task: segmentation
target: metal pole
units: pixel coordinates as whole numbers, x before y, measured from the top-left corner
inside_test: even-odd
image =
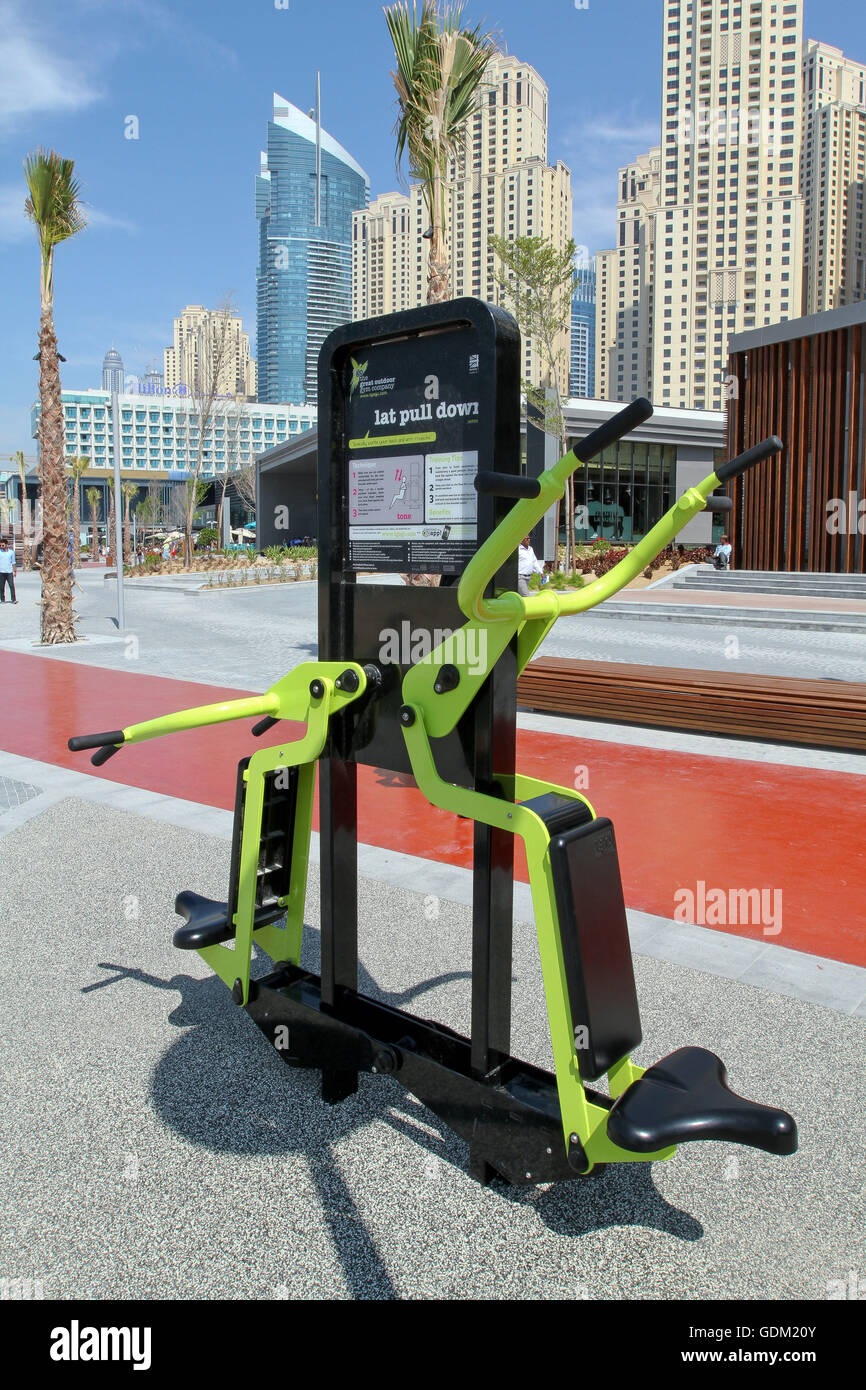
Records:
[[[316,163],[315,186],[315,221],[317,228],[321,223],[321,122],[320,99],[320,71],[316,73],[316,100],[315,111],[316,133]]]
[[[114,472],[115,516],[115,539],[117,586],[117,618],[119,631],[123,632],[125,628],[123,574],[123,535],[121,506],[122,502],[120,468],[120,432],[119,399],[116,389],[112,394],[112,429]]]

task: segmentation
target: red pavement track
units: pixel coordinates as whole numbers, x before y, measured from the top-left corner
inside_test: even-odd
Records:
[[[866,962],[866,782],[856,775],[634,747],[563,735],[523,731],[517,736],[520,769],[563,785],[573,785],[576,767],[588,769],[587,793],[598,811],[615,823],[627,905],[669,918],[675,917],[677,888],[696,890],[699,879],[710,889],[763,888],[782,891],[782,933],[764,937],[761,925],[719,926],[722,930],[865,966]],[[3,695],[0,744],[5,750],[110,780],[225,809],[232,809],[237,760],[263,743],[285,741],[289,726],[272,730],[263,740],[252,739],[248,720],[175,735],[123,750],[100,769],[93,768],[87,754],[71,754],[65,746],[70,735],[110,730],[185,707],[240,697],[247,692],[81,665],[61,659],[7,652],[0,655]],[[416,788],[375,769],[361,768],[359,773],[360,841],[464,867],[471,863],[472,824],[429,806]],[[527,880],[522,848],[518,845],[518,877]]]

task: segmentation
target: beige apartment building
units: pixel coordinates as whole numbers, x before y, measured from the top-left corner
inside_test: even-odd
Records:
[[[846,58],[840,49],[810,39],[803,50],[803,101],[801,186],[804,197],[804,261],[803,314],[810,314],[844,306],[866,298],[866,114],[866,65]]]
[[[446,229],[451,265],[452,295],[469,295],[499,303],[503,298],[495,279],[498,267],[488,239],[491,233],[508,238],[537,235],[563,248],[572,234],[571,174],[565,164],[548,165],[548,88],[535,69],[512,56],[500,53],[491,62],[477,107],[467,126],[465,146],[448,170]],[[407,193],[385,193],[352,216],[353,317],[361,318],[413,307],[426,302],[429,241],[423,235],[430,223],[418,184]],[[541,381],[541,363],[532,341],[524,341],[524,375],[536,384]],[[557,347],[561,382],[567,383],[571,324],[566,321]]]
[[[652,258],[646,257],[651,313],[626,318],[634,299],[634,248],[628,244],[629,203],[620,196],[619,235],[626,223],[626,245],[614,247],[617,281],[608,312],[628,323],[630,332],[607,340],[615,345],[607,371],[610,399],[622,400],[637,392],[651,395],[658,404],[684,408],[720,409],[735,386],[727,380],[728,340],[732,334],[795,317],[801,311],[803,200],[799,192],[802,95],[802,0],[665,0],[663,20],[663,90],[659,190]],[[646,345],[641,336],[644,322],[650,339]]]
[[[242,317],[197,305],[188,305],[174,321],[174,344],[164,350],[164,381],[166,389],[174,390],[180,386],[198,390],[207,389],[213,377],[215,359],[220,360],[216,391],[220,395],[241,395],[256,400],[256,362],[251,358],[249,335],[243,332]]]
[[[656,147],[619,170],[617,218],[617,246],[596,256],[596,389],[601,399],[629,400],[650,393],[655,243],[659,203],[661,148]]]

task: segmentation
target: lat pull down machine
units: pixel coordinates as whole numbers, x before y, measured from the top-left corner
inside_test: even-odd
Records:
[[[94,748],[97,766],[129,743],[232,719],[255,717],[254,736],[289,718],[307,726],[300,740],[258,750],[239,765],[228,897],[224,903],[180,892],[175,946],[197,950],[290,1065],[321,1069],[325,1099],[335,1104],[357,1089],[359,1071],[392,1075],[467,1141],[472,1175],[535,1184],[585,1175],[601,1164],[669,1158],[678,1142],[725,1139],[785,1155],[797,1150],[796,1124],[786,1112],[742,1099],[728,1089],[722,1060],[701,1047],[682,1047],[645,1071],[629,1058],[642,1036],[613,827],[581,794],[515,770],[516,678],[559,616],[583,612],[624,587],[702,508],[731,506],[713,490],[783,447],[775,437],[722,466],[684,494],[614,570],[574,593],[516,594],[515,553],[520,540],[563,495],[569,473],[645,421],[653,407],[638,400],[593,432],[538,479],[519,475],[518,385],[519,339],[513,320],[492,306],[466,299],[347,326],[332,334],[321,349],[319,385],[319,661],[304,663],[260,696],[190,710],[112,732],[69,739],[72,750]],[[429,803],[474,821],[471,1037],[359,994],[357,928],[357,768],[360,763],[411,775]],[[553,1075],[510,1055],[513,843],[518,834],[525,845],[555,1068]],[[321,972],[302,970],[300,958],[316,764],[320,767]],[[356,582],[357,571],[442,574],[440,588]],[[275,963],[265,978],[249,979],[253,940]],[[587,1086],[606,1073],[609,1095]]]

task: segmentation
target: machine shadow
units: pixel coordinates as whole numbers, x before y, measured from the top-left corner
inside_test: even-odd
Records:
[[[225,987],[215,975],[200,979],[179,973],[166,980],[138,968],[98,961],[99,968],[113,973],[81,989],[84,995],[126,978],[181,997],[167,1019],[184,1034],[160,1058],[150,1083],[155,1111],[179,1136],[213,1151],[250,1156],[300,1154],[306,1159],[348,1287],[356,1299],[398,1298],[373,1233],[366,1228],[332,1147],[364,1127],[380,1120],[425,1151],[420,1180],[436,1182],[440,1162],[464,1173],[468,1170],[468,1146],[394,1079],[361,1076],[359,1093],[333,1107],[321,1100],[319,1071],[288,1067],[231,1000]],[[496,1180],[489,1190],[504,1200],[533,1207],[549,1230],[576,1237],[615,1226],[644,1226],[684,1240],[698,1240],[704,1231],[697,1220],[667,1203],[654,1185],[649,1164],[613,1165],[595,1176],[545,1188],[517,1188]],[[398,1008],[470,972],[450,972],[423,980],[403,991],[384,991],[361,963],[359,990]],[[308,927],[304,956],[309,968],[319,933]],[[259,952],[254,973],[262,976],[272,965]]]

